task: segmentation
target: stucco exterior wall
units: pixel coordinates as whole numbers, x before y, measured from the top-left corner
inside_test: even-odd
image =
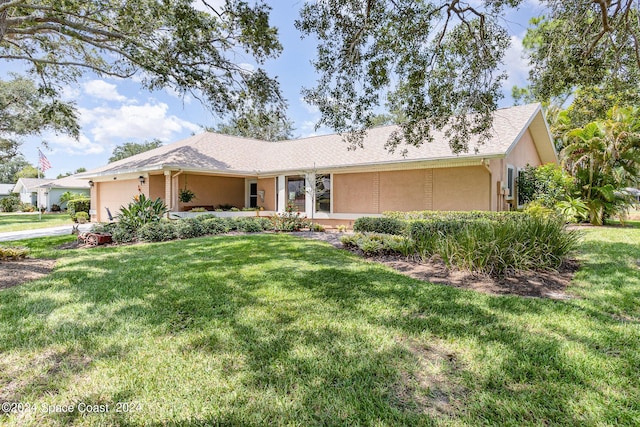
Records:
[[[149,197],[154,200],[160,198],[165,201],[165,204],[168,204],[165,198],[165,175],[151,175],[148,177],[149,191]]]
[[[211,176],[187,174],[183,174],[178,177],[179,189],[187,188],[195,193],[196,198],[188,203],[179,203],[180,210],[191,207],[202,206],[211,206],[216,207],[222,204],[229,204],[241,209],[245,204],[245,178]]]
[[[376,191],[378,176],[378,172],[372,172],[368,173],[333,174],[333,213],[378,213],[379,209]]]
[[[524,168],[528,163],[532,166],[537,166],[541,164],[540,156],[537,151],[530,131],[527,129],[517,144],[509,154],[506,159],[506,164],[514,165],[517,168]]]
[[[342,174],[333,174],[333,213],[342,213],[380,214],[386,211],[443,210],[491,210],[491,199],[490,174],[484,166],[445,168]]]
[[[433,169],[422,169],[418,170],[412,170],[385,172],[379,172],[379,213],[387,211],[398,211],[431,210],[433,207]]]
[[[491,199],[490,176],[489,171],[483,166],[471,166],[467,167],[433,169],[434,176],[433,181],[433,209],[446,211],[487,210],[491,210],[490,203]]]
[[[276,178],[263,178],[258,180],[258,191],[264,191],[264,201],[258,199],[258,205],[263,207],[267,211],[276,211]]]

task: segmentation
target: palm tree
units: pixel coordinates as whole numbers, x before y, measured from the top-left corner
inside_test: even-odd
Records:
[[[630,199],[624,188],[637,186],[640,175],[640,110],[629,107],[625,108],[615,107],[608,111],[606,120],[591,122],[581,128],[574,129],[566,134],[561,155],[564,167],[573,175],[583,199],[589,210],[591,224],[601,225],[605,218],[624,209],[629,205]]]

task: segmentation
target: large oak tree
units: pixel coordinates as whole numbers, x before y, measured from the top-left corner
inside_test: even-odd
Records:
[[[387,104],[389,110],[401,113],[403,121],[387,143],[392,150],[403,143],[418,145],[430,140],[434,129],[445,130],[454,152],[467,151],[474,134],[480,136],[479,143],[491,133],[492,115],[502,94],[501,86],[505,77],[503,59],[510,42],[508,14],[523,4],[523,0],[445,1],[409,0],[326,0],[306,2],[296,25],[304,35],[318,39],[317,58],[314,63],[319,76],[316,86],[304,90],[306,100],[320,109],[320,123],[340,132],[357,131],[349,140],[353,144],[361,144],[365,130],[375,123],[380,105]],[[538,98],[565,95],[580,87],[596,86],[631,92],[630,96],[637,96],[638,66],[640,62],[638,3],[631,0],[579,1],[541,0],[546,16],[533,21],[536,27],[527,40],[532,67],[531,80]]]
[[[284,107],[277,80],[269,76],[262,68],[249,69],[241,63],[263,64],[266,59],[276,57],[282,49],[276,29],[269,24],[270,7],[262,1],[227,0],[222,7],[216,7],[205,0],[123,0],[0,0],[0,60],[25,62],[51,96],[61,84],[73,82],[87,70],[102,76],[131,77],[137,74],[146,88],[153,89],[171,87],[182,93],[190,92],[199,99],[215,114],[220,115],[267,107],[282,111]]]

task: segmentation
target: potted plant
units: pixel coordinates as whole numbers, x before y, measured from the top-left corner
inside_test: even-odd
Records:
[[[184,203],[187,203],[194,199],[195,199],[195,193],[192,191],[186,188],[179,190],[179,200]]]

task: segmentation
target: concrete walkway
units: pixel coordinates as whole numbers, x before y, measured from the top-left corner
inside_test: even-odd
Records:
[[[62,226],[29,230],[10,232],[6,232],[0,233],[0,241],[10,241],[42,237],[66,235],[71,235],[72,228],[71,224],[70,225]],[[93,224],[87,223],[79,225],[79,231],[82,232],[89,231]]]

